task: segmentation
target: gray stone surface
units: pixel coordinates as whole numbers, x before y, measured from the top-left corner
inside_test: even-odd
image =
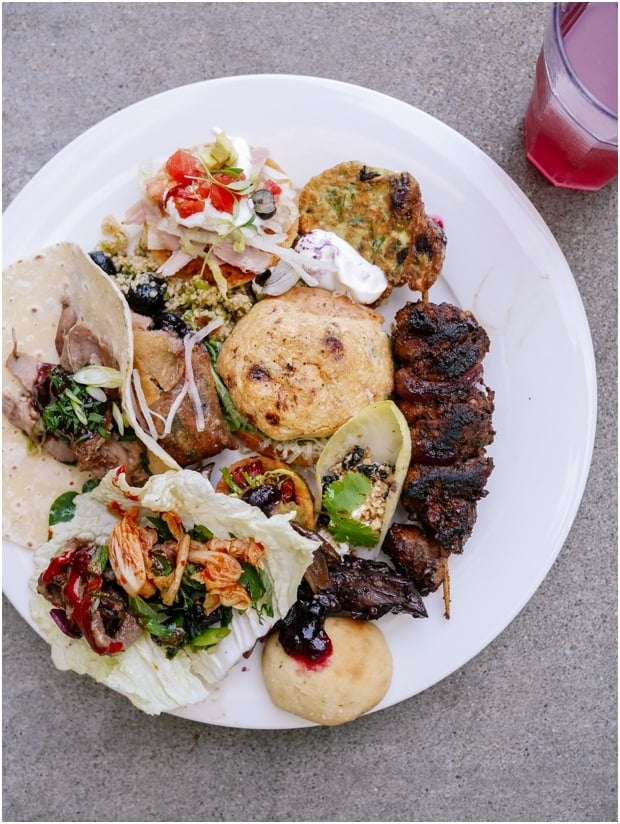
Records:
[[[522,148],[522,121],[549,4],[329,3],[4,3],[3,8],[4,206],[41,166],[73,138],[108,115],[151,94],[206,78],[249,73],[298,73],[348,81],[392,95],[425,110],[465,135],[503,167],[535,204],[562,247],[578,283],[591,326],[598,368],[599,422],[590,477],[574,527],[550,573],[522,612],[493,643],[451,676],[414,698],[345,726],[284,731],[251,731],[205,726],[170,716],[147,718],[119,696],[87,679],[54,670],[46,646],[6,601],[4,607],[3,820],[196,821],[605,821],[616,820],[616,553],[617,185],[592,195],[553,189],[525,160]]]

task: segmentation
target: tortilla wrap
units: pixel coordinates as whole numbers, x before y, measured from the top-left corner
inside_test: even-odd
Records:
[[[3,370],[3,392],[15,396],[23,393],[23,387],[5,365],[16,341],[19,350],[45,362],[58,363],[55,338],[63,303],[67,301],[75,308],[77,315],[104,343],[116,361],[120,372],[129,378],[133,359],[130,310],[124,298],[112,280],[74,243],[60,243],[44,249],[33,257],[19,260],[3,271],[3,322],[2,326]],[[3,442],[3,537],[28,548],[36,547],[47,539],[49,507],[58,496],[68,490],[80,491],[89,475],[71,465],[60,463],[44,451],[36,449],[24,434],[3,416],[2,428]]]

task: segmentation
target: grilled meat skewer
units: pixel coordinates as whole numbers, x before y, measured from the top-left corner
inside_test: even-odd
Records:
[[[476,502],[487,495],[485,486],[493,467],[493,459],[486,457],[465,460],[447,467],[437,467],[415,464],[410,467],[400,500],[410,516],[415,519],[447,552],[461,554],[466,540],[470,537],[476,518]]]
[[[391,525],[382,548],[397,570],[409,576],[421,594],[426,595],[443,585],[447,618],[449,614],[449,584],[447,558],[452,553],[460,554],[473,529],[477,514],[477,502],[487,494],[485,487],[494,464],[485,450],[495,436],[492,424],[494,393],[484,385],[482,361],[489,349],[489,337],[471,313],[447,303],[435,304],[419,301],[407,303],[396,313],[393,326],[393,349],[397,367],[395,374],[395,401],[408,422],[412,441],[412,458],[400,501],[414,523]]]

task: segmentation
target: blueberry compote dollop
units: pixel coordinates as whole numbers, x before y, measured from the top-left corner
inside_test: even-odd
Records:
[[[279,625],[279,640],[286,653],[310,668],[316,668],[325,664],[331,655],[332,651],[332,643],[323,626],[325,610],[311,595],[301,595]]]

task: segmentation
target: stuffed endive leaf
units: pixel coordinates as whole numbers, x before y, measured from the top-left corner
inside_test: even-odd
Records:
[[[317,505],[321,512],[321,521],[336,540],[357,547],[364,547],[372,556],[378,553],[397,506],[411,456],[411,442],[407,424],[402,414],[391,400],[385,400],[370,404],[343,425],[331,436],[316,465]]]

